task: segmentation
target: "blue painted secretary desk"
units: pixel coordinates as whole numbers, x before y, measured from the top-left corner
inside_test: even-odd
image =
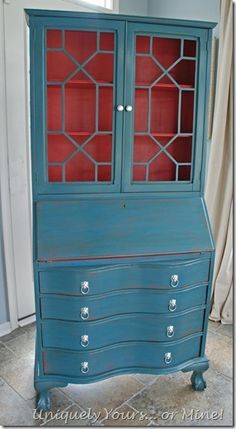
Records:
[[[26,10],[30,31],[31,116],[34,240],[33,249],[37,328],[35,371],[35,387],[38,393],[38,409],[50,409],[49,389],[69,383],[89,383],[124,373],[168,374],[177,371],[192,371],[191,381],[194,390],[203,390],[206,386],[202,375],[209,365],[204,353],[209,309],[214,255],[214,247],[203,192],[204,188],[206,131],[211,41],[214,23],[146,18],[119,15]]]

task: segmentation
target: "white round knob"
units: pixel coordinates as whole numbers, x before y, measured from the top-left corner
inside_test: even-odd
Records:
[[[124,106],[120,104],[118,105],[117,106],[117,111],[121,112],[124,111]]]
[[[130,105],[127,105],[125,108],[125,109],[127,112],[131,112],[133,109],[134,108]]]

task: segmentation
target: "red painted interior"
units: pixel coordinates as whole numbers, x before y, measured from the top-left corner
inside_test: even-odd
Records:
[[[86,132],[90,134],[94,133],[96,128],[95,120],[96,116],[95,108],[96,104],[96,90],[95,85],[85,88],[81,85],[74,88],[66,85],[65,88],[65,127],[66,131],[82,132]]]
[[[105,135],[96,135],[86,144],[85,149],[88,154],[96,161],[101,163],[102,162],[111,162],[112,158],[112,136],[107,134]]]
[[[149,168],[149,175],[148,177],[149,181],[174,181],[175,179],[176,172],[176,168],[175,164],[166,154],[162,152],[150,165]]]
[[[76,146],[65,136],[61,134],[49,134],[48,137],[48,161],[51,162],[63,162],[76,150]]]
[[[176,133],[178,125],[178,103],[179,93],[178,89],[175,87],[170,89],[158,88],[152,90],[151,103],[151,133]]]
[[[60,51],[48,51],[47,56],[47,80],[50,82],[62,82],[69,75],[74,71],[76,70],[76,66],[73,62],[64,52]]]
[[[196,57],[196,41],[190,40],[185,40],[184,43],[184,56],[189,57]]]
[[[62,46],[62,32],[59,30],[48,30],[47,33],[47,48],[61,48]]]
[[[178,39],[155,37],[153,39],[153,55],[165,69],[172,65],[180,56],[180,40]]]
[[[188,85],[190,87],[194,87],[195,73],[195,61],[193,60],[181,60],[179,63],[170,70],[170,74],[176,81],[180,86],[184,85]]]
[[[168,151],[171,155],[176,161],[182,163],[189,163],[191,162],[192,150],[192,138],[190,137],[177,137],[170,145],[168,148]]]
[[[97,46],[97,33],[90,31],[70,31],[66,30],[65,33],[65,47],[68,52],[82,65],[96,50]]]
[[[66,165],[66,181],[70,182],[79,181],[94,181],[95,179],[95,169],[94,164],[84,153],[80,152],[78,152]]]
[[[51,182],[61,182],[62,180],[62,167],[57,165],[49,165],[48,170],[48,180]]]
[[[162,75],[162,71],[160,67],[155,63],[151,57],[147,56],[136,56],[136,85],[143,85],[148,86]]]
[[[140,136],[141,135],[135,135],[134,140],[134,162],[146,162],[148,161],[158,153],[160,152],[160,148],[156,142],[149,136],[148,135],[144,135]]]
[[[112,181],[112,140],[114,101],[113,91],[114,69],[114,52],[115,40],[113,32],[102,32],[88,31],[64,31],[65,52],[57,50],[63,47],[63,36],[61,30],[47,30],[47,116],[48,140],[48,162],[60,165],[48,165],[48,180],[52,182],[99,181]],[[178,114],[180,93],[178,85],[182,88],[180,124],[180,133],[193,133],[194,98],[195,72],[196,41],[184,40],[183,50],[184,58],[171,67],[180,58],[181,41],[177,39],[158,37],[151,38],[146,35],[137,35],[136,40],[136,61],[134,113],[134,163],[140,163],[133,166],[133,181],[176,181],[176,163],[160,150],[178,133]],[[191,163],[192,151],[192,136],[178,136],[166,149],[177,163]],[[178,180],[190,180],[191,167],[178,165]],[[148,116],[149,110],[148,89],[151,85],[150,114],[150,122]],[[82,70],[76,72],[78,62],[82,66]],[[163,68],[168,70],[168,75],[163,75]],[[99,109],[96,116],[96,96]],[[99,84],[97,94],[95,82]],[[83,144],[83,152],[78,149]],[[101,52],[96,53],[98,45]],[[66,51],[74,58],[70,58]],[[142,137],[136,133],[143,133]]]
[[[180,125],[179,133],[193,134],[193,117],[195,92],[193,91],[195,83],[195,62],[192,58],[196,56],[196,42],[192,40],[184,40],[183,49],[184,56],[190,59],[181,59],[181,40],[168,38],[153,37],[151,42],[151,37],[138,35],[136,39],[136,78],[134,119],[135,133],[145,133],[141,136],[136,134],[134,138],[133,163],[139,163],[133,166],[133,181],[173,181],[177,180],[189,181],[191,177],[191,166],[181,165],[181,163],[192,163],[192,136],[178,136],[178,125]],[[148,87],[151,88],[151,101],[150,124],[148,124]],[[163,70],[154,62],[152,56],[169,72],[163,76]],[[166,150],[170,157],[160,149],[167,145]],[[178,124],[178,114],[180,114],[180,124]],[[180,94],[179,85],[182,90],[182,98]],[[138,87],[147,85],[147,89]],[[181,107],[179,113],[179,102],[181,102]]]
[[[194,93],[189,91],[183,91],[182,94],[182,99],[181,120],[181,132],[186,133],[192,133],[193,129],[193,121],[194,101]]]
[[[114,33],[105,33],[101,32],[100,35],[100,50],[114,51]]]
[[[137,36],[136,39],[136,52],[138,53],[142,53],[146,54],[150,52],[150,37],[146,36]]]
[[[61,87],[59,86],[48,86],[47,89],[47,127],[49,131],[56,131],[61,130],[62,126],[62,120],[61,115],[62,111],[61,108],[62,102],[61,91]]]
[[[99,114],[98,118],[99,124],[99,130],[102,131],[111,131],[112,129],[113,113],[113,88],[111,87],[100,87],[99,90]]]
[[[93,31],[64,31],[65,51],[56,50],[63,47],[63,36],[61,30],[47,30],[47,79],[47,120],[48,132],[48,162],[62,165],[48,165],[48,180],[52,182],[59,182],[64,180],[68,182],[83,181],[91,182],[95,181],[112,181],[112,171],[111,167],[112,159],[113,103],[113,86],[100,86],[113,83],[114,75],[114,33],[105,32],[97,33]],[[76,72],[78,62],[83,69]],[[96,96],[99,110],[96,117]],[[96,54],[98,45],[101,52]],[[96,82],[99,86],[96,94]],[[83,152],[78,148],[83,145]],[[64,167],[64,179],[62,173]]]
[[[148,90],[139,88],[136,88],[135,93],[135,100],[134,121],[134,126],[135,132],[143,132],[147,131],[148,127]]]

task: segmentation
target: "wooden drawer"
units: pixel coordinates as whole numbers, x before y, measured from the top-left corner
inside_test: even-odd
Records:
[[[118,343],[130,341],[150,341],[154,342],[161,341],[173,341],[202,331],[205,310],[201,307],[181,314],[160,316],[151,314],[134,314],[115,316],[98,321],[90,322],[68,322],[57,320],[44,320],[42,323],[42,339],[43,347],[76,350],[90,350]]]
[[[143,263],[124,265],[111,265],[96,267],[76,269],[52,269],[45,271],[39,272],[40,290],[43,293],[57,293],[77,295],[81,295],[83,291],[83,282],[87,282],[88,288],[85,292],[92,295],[108,292],[112,290],[135,289],[145,288],[146,289],[162,289],[166,290],[179,289],[192,285],[208,281],[209,275],[209,259],[201,258],[178,262]],[[173,275],[178,276],[177,282],[173,281]]]
[[[93,296],[73,297],[75,296],[52,295],[46,294],[41,296],[41,317],[44,319],[55,319],[77,321],[92,320],[101,319],[115,315],[133,313],[165,313],[169,314],[185,310],[192,307],[205,304],[206,300],[207,285],[202,285],[193,287],[187,290],[173,290],[166,292],[161,292],[149,290],[126,290],[122,292],[116,291],[106,294]]]
[[[86,383],[90,376],[100,375],[111,372],[124,369],[135,372],[143,371],[145,369],[157,369],[170,368],[181,364],[199,356],[202,336],[196,335],[187,339],[175,341],[170,343],[130,342],[110,346],[92,351],[75,352],[73,351],[68,352],[57,350],[51,350],[45,349],[43,353],[44,361],[44,373],[50,375],[61,375],[74,377],[85,378]],[[88,372],[84,373],[81,372],[81,367],[87,367],[83,363],[88,364]]]

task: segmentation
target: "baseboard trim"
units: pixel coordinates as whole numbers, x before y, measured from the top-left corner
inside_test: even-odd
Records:
[[[1,337],[8,334],[12,331],[11,327],[10,322],[7,322],[0,324],[0,337]]]
[[[35,314],[30,316],[29,316],[23,319],[18,321],[18,323],[20,327],[23,327],[34,322],[35,322],[36,318]]]

